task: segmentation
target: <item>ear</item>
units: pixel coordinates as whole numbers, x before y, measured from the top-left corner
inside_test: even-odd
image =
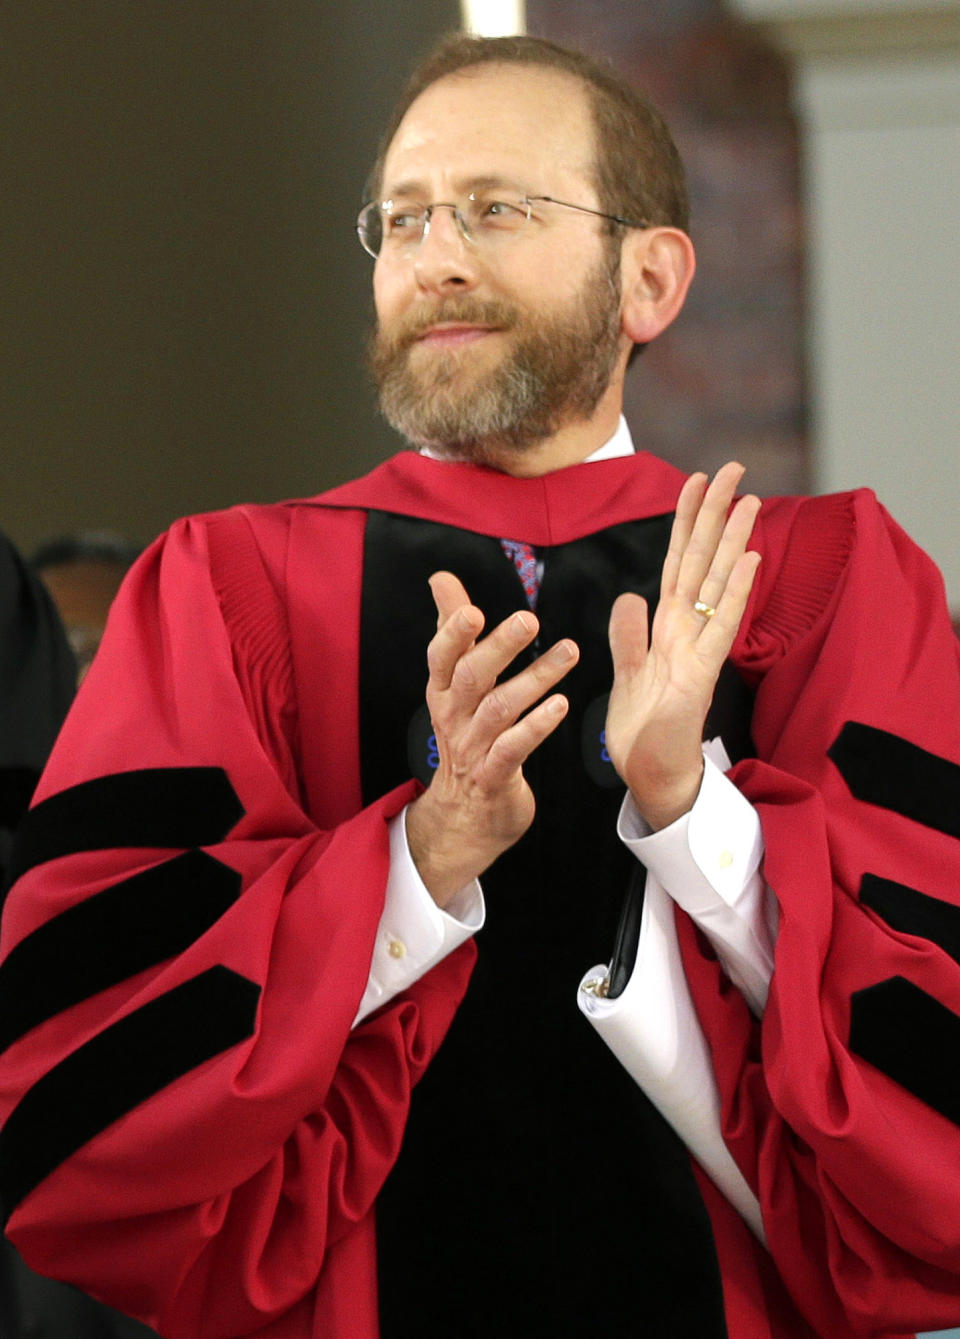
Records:
[[[681,310],[696,268],[696,260],[692,242],[686,233],[674,227],[655,227],[650,229],[631,231],[624,242],[622,257],[622,295],[621,318],[623,331],[634,344],[645,344],[662,332],[675,318]]]

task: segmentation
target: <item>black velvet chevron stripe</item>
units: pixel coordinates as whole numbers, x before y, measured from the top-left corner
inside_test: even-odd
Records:
[[[922,938],[936,944],[960,964],[960,908],[897,882],[868,873],[863,875],[860,892],[860,902],[875,911],[893,929]]]
[[[951,836],[960,837],[960,766],[943,757],[929,752],[897,735],[856,722],[847,722],[828,752],[855,797],[895,812]]]
[[[188,848],[214,844],[224,839],[245,812],[224,770],[218,767],[151,768],[118,773],[82,783],[52,796],[38,804],[26,815],[14,850],[9,878],[11,883],[37,864],[77,852],[115,848]]]
[[[115,1023],[62,1061],[27,1092],[0,1131],[0,1192],[4,1221],[39,1182],[93,1137],[178,1078],[253,1034],[260,989],[254,982],[220,965],[190,980]]]
[[[28,1031],[61,1011],[189,948],[240,896],[241,876],[202,851],[191,851],[113,885],[50,920],[19,943],[0,966],[0,1052]]]
[[[852,995],[850,1049],[926,1104],[960,1126],[960,1069],[954,1059],[960,1052],[960,1017],[917,986],[901,977],[894,977]]]

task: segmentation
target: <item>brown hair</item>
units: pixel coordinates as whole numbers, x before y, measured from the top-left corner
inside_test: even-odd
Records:
[[[484,64],[503,63],[544,67],[566,72],[584,81],[590,99],[597,147],[594,174],[601,209],[610,213],[687,230],[689,214],[683,167],[676,146],[662,117],[646,99],[626,84],[612,66],[546,40],[528,36],[490,38],[453,34],[443,39],[417,66],[405,87],[385,131],[368,182],[368,199],[378,196],[386,154],[400,124],[413,102],[433,83],[456,72]]]

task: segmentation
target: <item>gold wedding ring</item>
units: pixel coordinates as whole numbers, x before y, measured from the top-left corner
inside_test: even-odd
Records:
[[[694,604],[694,612],[700,615],[706,619],[712,618],[716,612],[715,608],[698,599]]]

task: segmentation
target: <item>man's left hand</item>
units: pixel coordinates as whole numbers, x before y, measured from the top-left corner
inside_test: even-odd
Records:
[[[606,747],[619,774],[630,789],[640,814],[654,830],[663,828],[690,810],[699,790],[703,774],[702,733],[719,673],[735,639],[760,560],[758,554],[745,551],[761,502],[749,494],[729,508],[745,469],[737,463],[727,463],[708,486],[707,475],[693,474],[681,490],[661,581],[661,590],[648,647],[647,602],[635,594],[622,594],[614,604],[608,629],[615,670],[606,726]],[[697,612],[698,601],[708,612]]]

